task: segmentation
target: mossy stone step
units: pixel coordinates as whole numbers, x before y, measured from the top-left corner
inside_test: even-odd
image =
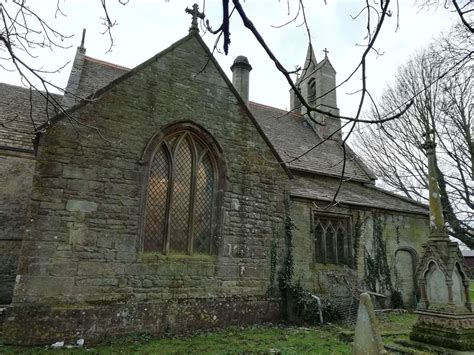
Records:
[[[419,351],[417,354],[440,354],[463,355],[468,355],[468,354],[472,355],[474,353],[471,351],[463,351],[447,348],[442,347],[428,344],[414,341],[410,340],[405,340],[401,339],[395,341],[396,344],[402,346],[406,348],[413,349]]]
[[[421,355],[430,354],[425,352],[414,349],[395,343],[390,343],[385,345],[385,349],[390,353],[388,354],[403,354],[401,355],[410,354]]]
[[[338,335],[340,341],[346,342],[348,343],[353,341],[355,332],[353,331],[340,331]],[[384,337],[398,336],[409,335],[410,330],[405,330],[407,331],[389,331],[381,332],[381,336]]]

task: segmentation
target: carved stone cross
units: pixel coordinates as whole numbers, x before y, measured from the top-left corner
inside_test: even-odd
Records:
[[[199,12],[199,8],[198,4],[195,3],[192,8],[192,9],[187,8],[186,7],[185,12],[192,15],[192,23],[190,28],[189,29],[190,33],[192,31],[199,31],[198,27],[197,18],[204,19],[205,16],[204,13]]]

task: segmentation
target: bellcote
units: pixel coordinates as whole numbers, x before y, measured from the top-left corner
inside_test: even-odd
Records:
[[[339,110],[337,106],[336,83],[336,72],[329,59],[327,49],[324,50],[325,56],[323,60],[318,63],[311,42],[308,46],[305,63],[295,84],[299,89],[301,94],[308,104],[320,110],[327,111],[333,114],[339,115]],[[341,127],[340,119],[333,118],[320,113],[312,112],[312,116],[319,124],[315,123],[308,119],[308,121],[316,132],[322,138],[328,138],[340,141],[341,137],[340,127]],[[290,88],[290,108],[292,112],[306,113],[306,108],[302,107],[300,102],[295,92]]]

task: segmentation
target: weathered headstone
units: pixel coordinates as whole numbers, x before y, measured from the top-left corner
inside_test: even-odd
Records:
[[[361,293],[358,311],[357,320],[352,351],[352,355],[374,355],[386,353],[380,333],[377,320],[370,297],[367,293]]]

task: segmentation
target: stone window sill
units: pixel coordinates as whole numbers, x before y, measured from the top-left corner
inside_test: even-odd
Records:
[[[194,261],[213,262],[217,261],[217,256],[213,255],[199,254],[187,255],[189,254],[171,254],[165,255],[157,253],[153,253],[147,252],[149,253],[141,253],[138,258],[139,262],[150,263],[156,262],[177,261]]]
[[[354,269],[351,267],[346,265],[338,264],[340,265],[333,264],[313,263],[312,262],[311,267],[312,271],[332,270],[341,270],[341,271],[347,268],[352,269]]]

